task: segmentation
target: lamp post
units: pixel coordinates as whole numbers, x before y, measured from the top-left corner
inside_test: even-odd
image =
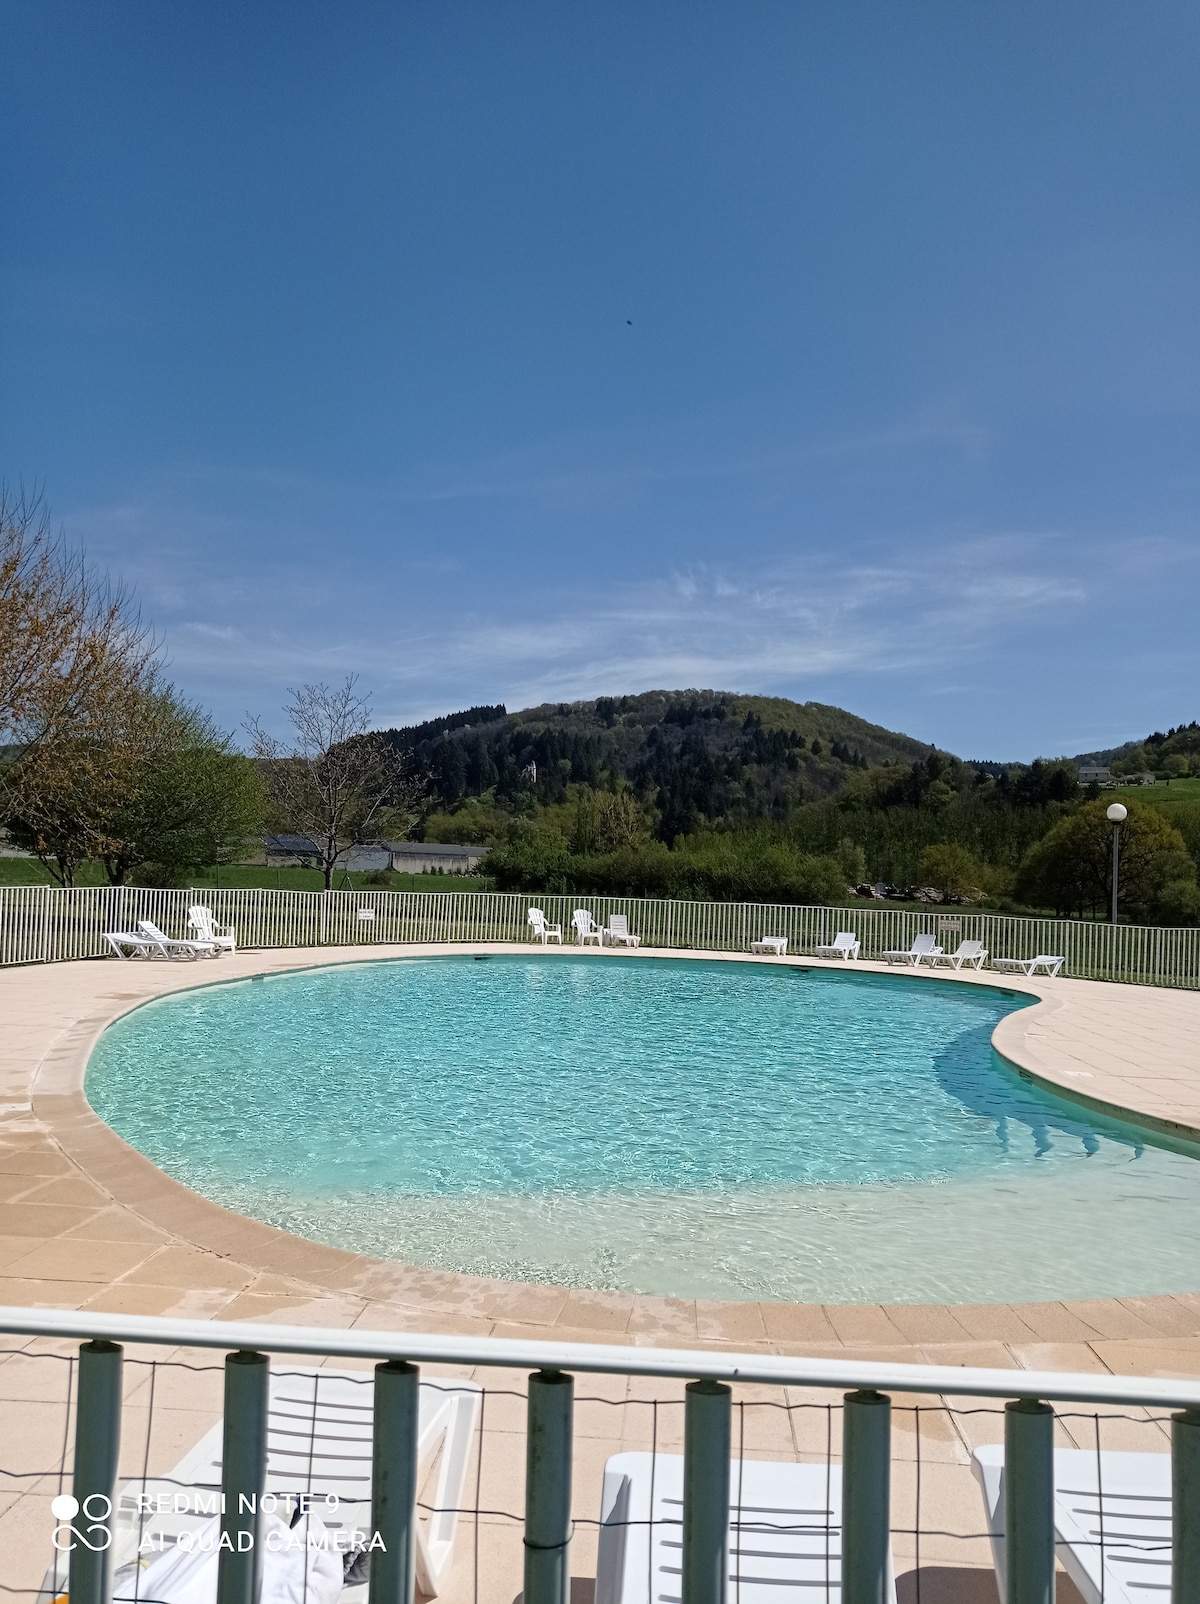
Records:
[[[1118,883],[1120,827],[1127,817],[1128,810],[1125,805],[1115,801],[1107,808],[1107,817],[1113,825],[1112,899],[1111,904],[1111,923],[1116,924],[1118,911]]]

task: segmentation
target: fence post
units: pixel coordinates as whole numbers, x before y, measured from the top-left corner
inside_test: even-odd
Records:
[[[1200,1604],[1200,1409],[1189,1409],[1171,1416],[1172,1486],[1172,1565],[1171,1604]]]
[[[888,1571],[890,1547],[890,1398],[868,1388],[845,1394],[843,1424],[842,1604],[884,1604],[889,1594]]]
[[[112,1583],[112,1516],[120,1441],[123,1351],[120,1345],[105,1341],[84,1342],[79,1351],[79,1365],[73,1491],[78,1510],[71,1520],[76,1534],[69,1561],[69,1596],[73,1604],[110,1604]]]
[[[685,1420],[682,1581],[682,1604],[726,1604],[729,1563],[731,1408],[731,1388],[708,1378],[689,1383],[685,1390]]]
[[[369,1604],[413,1604],[416,1543],[416,1504],[418,1464],[419,1368],[406,1362],[390,1360],[375,1366],[373,1437],[372,1526],[385,1546],[371,1552]]]
[[[528,1386],[524,1584],[523,1604],[567,1604],[569,1589],[569,1544],[571,1536],[571,1476],[573,1404],[573,1377],[555,1370],[543,1370],[530,1375]]]
[[[258,1604],[261,1573],[259,1534],[259,1510],[266,1469],[269,1372],[269,1357],[249,1350],[227,1354],[225,1365],[221,1533],[228,1536],[230,1547],[222,1547],[218,1561],[217,1604]]]
[[[1053,1408],[1035,1399],[1023,1398],[1005,1404],[1004,1522],[1006,1553],[1006,1604],[1053,1604],[1055,1589],[1055,1544],[1053,1514]]]

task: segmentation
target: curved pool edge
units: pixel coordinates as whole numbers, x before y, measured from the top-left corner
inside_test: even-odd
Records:
[[[0,1297],[11,1304],[37,1300],[123,1312],[189,1311],[227,1318],[291,1318],[390,1325],[499,1334],[547,1330],[588,1340],[800,1345],[807,1351],[856,1343],[884,1344],[1079,1341],[1200,1336],[1200,1297],[1164,1297],[1023,1305],[846,1305],[727,1303],[596,1292],[472,1277],[372,1258],[310,1242],[224,1209],[176,1182],[125,1143],[90,1107],[82,1085],[93,1044],[112,1022],[158,996],[235,979],[415,956],[530,955],[528,944],[431,946],[243,953],[205,968],[87,962],[0,973],[0,996],[23,992],[21,1041],[0,1055],[2,1097],[27,1096],[0,1109],[0,1141],[19,1175],[40,1177],[28,1194],[7,1186],[0,1214],[13,1211],[25,1230],[34,1211],[59,1197],[89,1193],[96,1217],[47,1237],[44,1251],[0,1265]],[[1172,1134],[1200,1134],[1200,1095],[1166,1115],[1152,1104],[1176,1081],[1184,1098],[1187,1066],[1161,1049],[1176,1037],[1195,1040],[1200,995],[1066,980],[1038,981],[939,972],[928,979],[1030,996],[1040,1004],[1005,1016],[994,1033],[997,1050],[1018,1072],[1086,1105],[1097,1098],[1119,1118],[1169,1119]],[[765,960],[738,954],[662,950],[639,953],[641,958],[772,963],[812,969],[844,968],[810,959]],[[1141,1043],[1125,1101],[1113,1101],[1109,1084],[1130,1044]],[[20,1293],[37,1261],[44,1265],[37,1299]],[[77,1278],[90,1242],[96,1261],[85,1280]],[[865,962],[859,972],[915,974]],[[1146,1025],[1155,1025],[1155,1050],[1147,1055]],[[1096,1066],[1097,1036],[1110,1061]],[[125,1243],[139,1228],[146,1233],[140,1244]],[[626,961],[624,954],[606,954],[595,961]],[[1104,1084],[1083,1089],[1081,1075]],[[110,1235],[129,1251],[113,1253]]]

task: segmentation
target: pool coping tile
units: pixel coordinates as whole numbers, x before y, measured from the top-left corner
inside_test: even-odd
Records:
[[[651,1297],[492,1280],[368,1257],[307,1241],[219,1207],[166,1176],[98,1119],[82,1092],[89,1051],[108,1024],[142,1002],[196,985],[402,956],[531,953],[527,945],[458,945],[245,951],[205,967],[85,961],[0,971],[0,1001],[12,1026],[0,1050],[0,1085],[16,1109],[0,1126],[0,1229],[21,1241],[25,1251],[0,1264],[0,1298],[99,1308],[109,1296],[117,1313],[187,1302],[215,1318],[225,1307],[269,1308],[278,1320],[293,1306],[343,1310],[342,1322],[373,1330],[389,1309],[405,1328],[519,1335],[527,1340],[682,1345],[721,1350],[826,1352],[854,1356],[986,1351],[1000,1341],[1017,1362],[1036,1349],[1121,1352],[1125,1343],[1148,1350],[1171,1341],[1200,1343],[1200,1291],[1165,1297],[959,1305],[813,1305]],[[938,982],[981,985],[1030,996],[1038,1005],[1008,1014],[995,1029],[995,1046],[1019,1073],[1085,1106],[1200,1139],[1200,1087],[1191,1068],[1192,1044],[1200,1034],[1200,995],[1171,989],[938,971]],[[2,1274],[13,1261],[32,1269],[43,1242],[67,1265],[82,1243],[126,1250],[134,1265],[106,1282]],[[640,956],[827,967],[815,959],[643,950]],[[886,966],[863,963],[861,971],[895,974]]]

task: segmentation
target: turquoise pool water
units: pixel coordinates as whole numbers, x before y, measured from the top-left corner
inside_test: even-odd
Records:
[[[884,976],[715,962],[538,955],[484,959],[438,958],[341,967],[199,989],[141,1008],[106,1031],[92,1057],[85,1085],[94,1107],[127,1141],[192,1189],[241,1212],[321,1241],[412,1262],[505,1277],[687,1296],[856,1302],[1017,1301],[1194,1290],[1200,1254],[1200,1167],[1194,1158],[1027,1086],[992,1053],[991,1030],[1024,999],[998,991]]]

